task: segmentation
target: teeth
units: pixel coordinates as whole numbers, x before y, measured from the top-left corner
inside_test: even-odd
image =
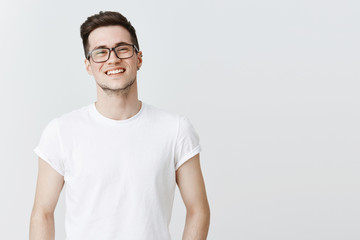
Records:
[[[107,75],[121,73],[119,72],[124,72],[124,69],[119,69],[115,70],[109,71],[108,70]]]

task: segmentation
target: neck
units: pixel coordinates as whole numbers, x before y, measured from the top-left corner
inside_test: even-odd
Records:
[[[126,91],[115,91],[101,88],[99,85],[96,85],[97,89],[97,101],[95,102],[96,110],[104,116],[111,119],[116,120],[124,120],[130,118],[139,112],[142,105],[142,102],[138,100],[137,85],[137,81],[135,81],[130,88]]]

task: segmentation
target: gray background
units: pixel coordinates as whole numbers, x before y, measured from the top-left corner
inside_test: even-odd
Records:
[[[294,1],[283,0],[267,1],[188,1],[58,1],[0,1],[1,51],[0,63],[1,153],[1,172],[0,239],[27,239],[31,211],[34,199],[38,162],[33,150],[40,138],[41,131],[50,120],[62,114],[81,107],[96,100],[95,81],[85,71],[79,27],[86,17],[102,10],[116,10],[127,16],[137,30],[140,46],[144,54],[144,62],[138,76],[139,99],[167,110],[187,115],[199,134],[203,150],[200,155],[211,211],[211,223],[208,239],[285,240],[360,239],[360,217],[359,108],[360,4],[356,1],[320,1],[316,0]],[[173,239],[181,239],[185,218],[185,209],[177,189],[171,227]],[[56,239],[64,239],[64,197],[62,192],[55,214]]]

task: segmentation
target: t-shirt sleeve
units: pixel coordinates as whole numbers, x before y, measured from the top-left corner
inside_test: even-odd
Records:
[[[40,139],[39,143],[33,151],[41,158],[45,161],[54,169],[64,177],[64,151],[63,153],[60,137],[60,133],[58,125],[57,119],[53,119],[47,124],[42,133]]]
[[[179,123],[179,125],[177,137],[175,151],[175,170],[176,170],[184,163],[191,158],[197,154],[201,152],[201,149],[199,136],[191,123],[188,118],[184,116],[180,116]]]

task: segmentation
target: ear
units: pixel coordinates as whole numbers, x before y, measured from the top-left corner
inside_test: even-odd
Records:
[[[84,61],[86,69],[86,70],[88,73],[88,74],[92,76],[93,75],[91,65],[89,60],[87,59],[84,60]]]
[[[142,55],[143,57],[142,52],[143,51],[139,51],[137,54],[137,61],[138,59],[137,64],[137,69],[139,70],[142,65],[142,60],[143,62]]]

